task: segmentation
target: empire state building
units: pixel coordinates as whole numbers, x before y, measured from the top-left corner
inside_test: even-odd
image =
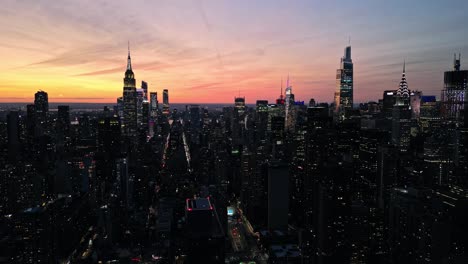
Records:
[[[127,67],[125,73],[124,81],[123,94],[123,131],[124,135],[131,137],[137,137],[137,98],[136,83],[132,69],[131,63],[130,50],[128,50]]]

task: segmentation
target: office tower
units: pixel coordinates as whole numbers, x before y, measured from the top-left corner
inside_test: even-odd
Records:
[[[281,160],[285,157],[286,146],[285,137],[285,133],[284,129],[285,125],[285,120],[284,116],[272,116],[271,119],[271,124],[270,143],[272,147],[272,154],[274,159]]]
[[[117,115],[121,120],[123,125],[124,111],[124,106],[123,97],[118,97],[117,100]]]
[[[220,263],[224,262],[224,233],[216,210],[209,197],[207,198],[203,198],[187,199],[185,209],[186,229],[186,233],[188,240],[188,256],[189,263]]]
[[[28,151],[31,151],[33,147],[35,134],[36,129],[35,126],[35,120],[36,122],[35,113],[35,105],[33,104],[28,104],[26,108],[26,144],[27,142],[26,147]]]
[[[153,121],[155,121],[157,116],[159,105],[158,106],[158,101],[157,92],[151,92],[150,95],[150,116]]]
[[[257,113],[262,112],[268,112],[268,100],[257,100],[256,105],[256,111]]]
[[[162,110],[164,115],[166,115],[166,116],[170,114],[169,96],[169,94],[168,89],[164,89],[163,92],[163,108]]]
[[[341,58],[340,69],[337,70],[336,79],[336,89],[334,98],[335,106],[335,115],[336,121],[341,121],[345,119],[345,113],[346,109],[353,109],[353,63],[351,57],[351,46],[345,47],[345,52],[344,57]]]
[[[70,133],[70,115],[69,106],[64,105],[60,105],[59,107],[58,105],[58,110],[56,126],[57,138],[57,145],[60,147],[68,146],[71,142]]]
[[[458,59],[456,59],[456,55],[454,55],[454,67],[453,71],[446,71],[444,74],[444,88],[441,95],[442,109],[442,114],[444,119],[448,121],[455,121],[460,123],[463,118],[461,115],[463,109],[465,109],[468,102],[468,70],[460,70],[461,64],[460,54]]]
[[[125,74],[123,92],[123,123],[122,125],[124,129],[124,135],[131,137],[137,137],[137,93],[135,83],[134,72],[133,74],[131,63],[130,50],[128,50],[127,66]]]
[[[268,101],[266,100],[257,100],[256,104],[255,121],[255,144],[259,144],[266,139],[266,134],[268,126]]]
[[[8,158],[13,162],[18,160],[19,159],[20,151],[20,117],[18,111],[10,111],[7,116],[7,129],[8,151]]]
[[[141,83],[141,88],[143,91],[143,98],[146,100],[148,100],[148,86],[147,82],[143,81]]]
[[[144,121],[143,118],[143,102],[145,101],[144,96],[144,90],[142,89],[136,89],[137,95],[137,117],[138,129],[141,129],[143,126]]]
[[[282,163],[278,162],[270,162],[268,169],[268,217],[267,221],[269,230],[280,229],[285,230],[288,224],[289,202],[289,172],[287,164]]]
[[[238,147],[243,143],[244,136],[243,138],[245,127],[245,117],[244,115],[246,107],[245,106],[245,98],[243,97],[235,97],[234,108],[234,110],[232,118],[232,132],[233,144],[237,147],[235,148],[240,148],[242,147]],[[241,149],[237,149],[237,151],[241,151]]]
[[[239,114],[237,115],[242,115],[245,111],[245,97],[236,97],[235,100],[235,111]]]
[[[329,115],[328,110],[330,110],[326,107],[320,106],[317,106],[313,107],[308,107],[307,110],[307,123],[308,129],[309,131],[313,131],[315,129],[323,128],[327,128],[329,124]]]
[[[130,197],[131,192],[129,183],[128,160],[125,158],[120,158],[115,161],[115,165],[116,181],[118,183],[120,192],[119,195],[119,199],[122,207],[128,210],[130,206],[131,202],[131,195]]]
[[[35,107],[35,115],[36,121],[35,119],[36,129],[36,135],[42,135],[47,132],[48,126],[48,116],[49,108],[48,99],[48,95],[46,92],[42,91],[38,91],[35,95],[35,99],[34,103]]]
[[[395,102],[396,90],[387,90],[383,92],[382,111],[383,117],[390,118],[392,117],[393,108],[395,104]]]
[[[141,124],[143,130],[144,128],[145,132],[148,128],[150,119],[149,118],[149,102],[146,100],[145,99],[142,103],[142,113],[141,117],[142,119]]]
[[[427,132],[434,128],[440,127],[440,104],[436,100],[436,96],[422,96],[421,99],[419,124],[422,132]]]
[[[121,136],[120,123],[120,119],[116,117],[105,117],[98,120],[97,131],[97,150],[102,153],[106,153],[107,157],[118,157],[121,149]]]
[[[410,91],[407,84],[406,78],[405,67],[404,63],[403,68],[402,78],[399,85],[399,88],[396,93],[395,104],[393,109],[392,124],[392,141],[394,145],[399,147],[401,152],[405,152],[409,149],[411,132],[411,116],[410,95]]]
[[[411,91],[410,96],[410,105],[413,119],[419,119],[420,115],[420,111],[421,103],[422,92],[420,91]]]

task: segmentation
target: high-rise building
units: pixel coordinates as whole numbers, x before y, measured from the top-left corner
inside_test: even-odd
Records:
[[[168,89],[164,89],[163,92],[163,114],[165,115],[169,115],[170,113],[169,96],[169,94]]]
[[[124,108],[123,97],[118,97],[117,100],[117,107],[116,112],[118,117],[121,119],[123,125],[123,121],[124,115],[123,116]]]
[[[439,127],[440,123],[440,101],[439,104],[436,100],[436,96],[422,96],[421,98],[420,113],[420,117],[419,121],[421,130],[422,132],[426,132],[435,127]]]
[[[422,92],[420,91],[412,91],[410,94],[410,103],[412,115],[413,120],[414,119],[419,119],[420,115],[421,102]]]
[[[7,128],[8,150],[8,156],[11,161],[16,161],[18,158],[20,154],[20,117],[18,111],[10,111],[8,115],[7,116]]]
[[[150,95],[150,116],[153,121],[157,120],[156,119],[159,106],[157,92],[151,92]]]
[[[26,115],[27,113],[26,120],[26,128],[27,146],[26,146],[29,151],[32,150],[33,145],[35,141],[34,140],[36,128],[35,129],[36,124],[35,111],[35,105],[33,104],[28,104],[26,108]]]
[[[142,80],[141,87],[141,88],[143,91],[144,92],[143,97],[146,100],[148,100],[148,86],[147,82],[143,81]]]
[[[140,124],[142,129],[146,131],[147,131],[150,119],[149,118],[149,103],[147,100],[143,100],[142,105],[142,109],[141,122]]]
[[[35,116],[36,132],[38,135],[42,135],[47,132],[48,126],[48,116],[49,108],[48,99],[48,95],[46,92],[42,91],[38,91],[35,95],[35,99],[34,103],[35,107]]]
[[[185,213],[187,238],[188,238],[188,258],[191,263],[199,263],[203,262],[214,263],[220,263],[224,261],[224,233],[215,207],[208,196],[208,198],[204,198],[186,199],[186,209]]]
[[[391,118],[392,116],[393,108],[395,104],[395,100],[396,90],[385,90],[383,94],[382,109],[382,113],[384,117]]]
[[[396,95],[395,104],[393,109],[392,126],[392,141],[395,146],[399,147],[400,151],[405,152],[408,150],[410,142],[411,130],[411,114],[410,95],[410,91],[407,84],[406,78],[405,67],[404,63],[403,69],[402,78],[399,85],[399,89],[397,90]]]
[[[245,97],[236,97],[235,100],[235,109],[238,114],[241,115],[245,112]]]
[[[125,74],[124,82],[123,95],[123,129],[124,135],[132,137],[137,137],[137,97],[136,84],[131,64],[130,50],[128,50],[127,66]]]
[[[70,115],[69,106],[67,105],[59,105],[58,108],[57,120],[56,124],[57,144],[59,146],[67,146],[71,143],[70,132]]]
[[[446,71],[444,74],[444,88],[441,95],[442,107],[442,114],[444,119],[450,121],[455,121],[459,122],[463,119],[461,110],[465,109],[468,102],[468,70],[460,70],[461,64],[460,54],[457,60],[454,54],[454,67],[453,71]]]
[[[285,127],[287,131],[293,131],[295,123],[295,110],[294,112],[295,99],[294,95],[292,92],[292,87],[289,82],[289,77],[288,75],[287,82],[287,83],[285,91]]]
[[[287,165],[279,162],[273,162],[269,165],[268,172],[268,229],[286,229],[288,224],[289,202],[289,174]]]
[[[335,117],[337,121],[342,121],[345,117],[345,113],[346,109],[353,109],[353,63],[351,57],[351,46],[345,47],[345,52],[344,57],[341,58],[340,69],[337,70],[336,79],[336,89],[334,98],[335,106]]]
[[[144,93],[145,93],[143,89],[136,89],[137,97],[137,118],[138,128],[141,129],[144,124],[143,115],[143,102],[146,101],[144,97]]]

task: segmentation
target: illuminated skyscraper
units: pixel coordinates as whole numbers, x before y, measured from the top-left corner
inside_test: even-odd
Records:
[[[448,71],[444,73],[444,88],[441,95],[442,107],[442,115],[445,120],[456,121],[460,122],[462,119],[462,111],[466,106],[468,102],[468,70],[460,70],[461,62],[460,54],[458,59],[458,61],[454,54],[454,67],[453,71]]]
[[[344,57],[341,58],[340,69],[337,70],[336,79],[336,89],[334,98],[335,106],[335,117],[337,121],[342,121],[345,117],[345,113],[346,109],[353,109],[353,63],[351,57],[351,46],[345,47],[345,52]]]
[[[292,87],[289,82],[289,77],[288,75],[287,82],[287,83],[285,91],[285,127],[287,131],[292,131],[294,130],[295,122],[295,113],[294,109],[295,99],[294,95],[292,92]]]
[[[123,95],[123,107],[124,105],[123,114],[123,121],[124,135],[129,136],[136,137],[137,133],[137,99],[136,84],[131,64],[130,50],[128,50],[127,67],[125,74],[124,82]]]
[[[405,152],[408,150],[410,142],[411,130],[411,117],[410,94],[406,80],[405,65],[404,63],[403,69],[402,78],[400,82],[399,87],[396,93],[396,97],[395,104],[393,109],[392,126],[392,141],[395,146],[399,147],[400,151]]]
[[[170,112],[169,99],[168,89],[164,89],[163,92],[163,114],[165,115],[169,115]]]

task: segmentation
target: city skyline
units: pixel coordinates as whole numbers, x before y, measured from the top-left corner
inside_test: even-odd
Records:
[[[262,4],[249,6],[246,2],[227,3],[189,2],[166,2],[148,3],[138,2],[133,5],[121,2],[99,3],[83,1],[64,4],[7,1],[0,7],[1,19],[0,33],[6,41],[0,45],[0,51],[3,55],[1,86],[3,93],[0,102],[33,102],[32,94],[38,90],[48,91],[50,102],[84,102],[115,103],[115,99],[121,95],[121,77],[126,57],[127,41],[130,41],[136,82],[147,81],[150,91],[170,90],[172,103],[229,103],[240,93],[249,104],[258,99],[273,101],[280,95],[280,80],[289,74],[297,100],[306,101],[312,98],[322,102],[332,102],[335,88],[335,73],[339,65],[336,60],[341,56],[350,36],[353,49],[355,103],[378,99],[384,90],[397,89],[402,61],[406,60],[408,78],[413,90],[421,90],[424,94],[440,96],[440,91],[443,86],[443,72],[451,68],[453,53],[461,53],[463,69],[463,54],[468,53],[467,37],[460,22],[466,2],[456,1],[449,3],[412,3],[403,5],[397,2],[384,4],[362,1],[351,6],[337,3],[320,3],[275,1],[264,8]],[[344,23],[339,19],[349,12],[356,14]],[[117,18],[101,14],[116,14]]]

